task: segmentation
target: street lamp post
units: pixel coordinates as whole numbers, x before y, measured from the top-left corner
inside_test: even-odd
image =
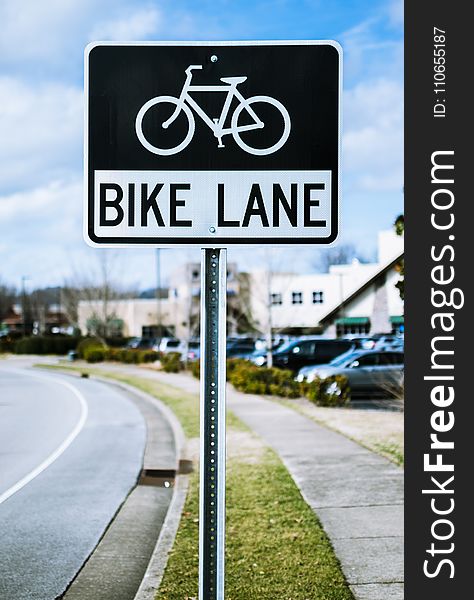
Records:
[[[30,278],[26,276],[22,276],[21,280],[22,284],[21,286],[22,294],[22,332],[24,338],[26,335],[26,295],[25,282]]]

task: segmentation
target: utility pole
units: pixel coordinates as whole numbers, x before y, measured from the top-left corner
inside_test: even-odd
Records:
[[[22,284],[21,286],[22,292],[22,332],[24,338],[26,335],[26,295],[25,282],[30,279],[26,276],[22,276],[21,280]]]
[[[162,334],[162,320],[161,301],[160,297],[161,287],[161,263],[160,248],[156,248],[156,290],[157,312],[157,337],[161,338]]]

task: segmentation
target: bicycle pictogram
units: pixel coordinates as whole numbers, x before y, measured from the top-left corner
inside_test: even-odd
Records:
[[[186,76],[179,98],[171,96],[157,96],[147,101],[140,109],[137,115],[135,125],[136,133],[141,144],[149,151],[162,156],[177,154],[189,145],[195,133],[195,117],[191,109],[198,115],[211,130],[218,141],[218,147],[223,149],[222,137],[230,134],[241,149],[253,155],[269,155],[280,149],[286,142],[289,136],[291,128],[290,118],[287,109],[279,101],[269,96],[260,95],[245,98],[236,87],[247,80],[247,76],[225,77],[219,79],[226,85],[191,85],[193,70],[202,69],[202,65],[191,65],[185,70]],[[171,148],[163,148],[156,145],[155,138],[159,134],[158,130],[152,144],[143,132],[143,123],[144,117],[158,107],[174,111],[167,119],[161,121],[161,128],[167,130],[177,119],[182,112],[187,117],[187,132],[181,142]],[[277,141],[268,147],[254,147],[242,139],[242,133],[265,128],[265,122],[256,114],[269,105],[275,107],[280,116],[279,125],[282,129],[281,134]],[[191,96],[189,92],[227,92],[220,117],[211,119]],[[230,119],[230,127],[224,126],[228,117],[233,99],[239,101]],[[243,115],[247,118],[251,118],[252,122],[239,123],[239,118]]]

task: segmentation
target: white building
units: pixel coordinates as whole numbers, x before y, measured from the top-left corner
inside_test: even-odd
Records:
[[[328,334],[389,332],[403,324],[403,304],[395,284],[398,280],[397,266],[403,256],[403,239],[391,231],[379,232],[378,243],[378,263],[363,264],[355,259],[351,264],[331,266],[328,273],[303,275],[292,273],[278,273],[259,270],[251,273],[251,290],[252,313],[256,326],[263,331],[268,331],[270,324],[273,331],[293,333],[308,333],[322,331]]]
[[[110,321],[117,323],[117,329],[126,337],[154,337],[158,335],[158,323],[170,333],[180,338],[188,339],[198,334],[199,330],[200,268],[200,263],[188,263],[176,267],[170,279],[170,285],[166,298],[108,300],[105,310],[103,300],[94,300],[80,301],[78,307],[78,325],[83,333],[92,333],[94,328],[94,322],[98,320],[105,321],[107,316]],[[235,297],[239,291],[239,284],[237,274],[237,267],[235,263],[228,263],[228,294]]]
[[[246,275],[239,274],[235,263],[228,264],[228,333],[234,333],[242,313],[249,313],[249,319],[260,332],[265,333],[271,328],[273,332],[302,333],[324,332],[330,335],[353,333],[381,333],[399,329],[403,324],[403,303],[395,286],[399,278],[397,267],[403,255],[403,238],[390,231],[382,231],[378,237],[378,262],[364,265],[355,259],[351,264],[331,266],[328,273],[307,275],[256,270]],[[172,274],[167,299],[136,299],[109,301],[107,311],[121,325],[123,336],[156,336],[158,322],[179,338],[188,338],[199,335],[200,263],[189,263],[177,267]],[[79,327],[83,333],[87,332],[95,315],[103,316],[104,309],[102,301],[79,302]]]

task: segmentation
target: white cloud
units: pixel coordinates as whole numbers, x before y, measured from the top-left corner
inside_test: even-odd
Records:
[[[388,7],[388,14],[391,24],[396,27],[398,26],[402,26],[404,22],[404,4],[403,0],[390,0]]]
[[[36,61],[51,57],[56,53],[61,58],[65,40],[72,37],[77,28],[87,17],[94,0],[20,0],[3,0],[0,4],[0,21],[2,25],[2,34],[0,38],[0,57],[6,58],[15,62],[32,59]]]
[[[12,227],[18,227],[18,231],[27,229],[31,225],[40,227],[44,224],[44,230],[50,230],[50,222],[61,223],[60,227],[55,228],[55,235],[62,239],[67,240],[70,232],[65,230],[65,224],[76,222],[82,211],[82,180],[76,180],[71,182],[55,181],[45,186],[25,191],[12,193],[0,197],[0,220],[3,226]]]
[[[343,138],[343,164],[347,179],[350,179],[351,186],[362,190],[401,191],[403,184],[403,87],[396,82],[382,79],[374,82],[364,82],[345,92],[344,99],[344,118],[345,130]]]
[[[159,29],[162,23],[162,14],[156,7],[149,7],[148,8],[140,9],[135,12],[121,17],[115,20],[107,20],[100,23],[94,28],[90,36],[90,40],[123,40],[123,41],[144,39]]]
[[[46,73],[74,80],[82,61],[83,48],[89,41],[102,40],[126,40],[196,38],[209,37],[217,33],[213,18],[202,16],[199,10],[184,10],[179,7],[179,2],[163,1],[160,8],[153,2],[145,0],[19,0],[0,0],[0,20],[2,31],[0,37],[0,63],[8,70],[19,66],[25,69],[33,79]]]
[[[6,243],[8,250],[8,259],[2,262],[2,275],[7,281],[15,282],[23,274],[34,277],[36,286],[42,281],[54,283],[60,281],[68,269],[68,255],[72,255],[85,245],[82,239],[82,181],[77,179],[68,182],[56,181],[31,190],[0,196],[0,220],[2,235],[2,243]]]
[[[338,38],[344,48],[344,71],[346,81],[358,81],[379,78],[383,76],[392,79],[401,79],[403,72],[403,46],[402,29],[395,25],[396,13],[395,9],[391,12],[388,4],[384,9],[384,14],[371,17],[359,23],[353,27],[341,33]],[[390,35],[382,35],[380,31],[382,24],[391,26]]]
[[[83,94],[82,89],[57,83],[47,83],[34,86],[12,77],[0,77],[0,128],[2,135],[0,150],[0,188],[21,188],[36,186],[55,175],[73,170],[77,172],[81,166],[83,119]]]

